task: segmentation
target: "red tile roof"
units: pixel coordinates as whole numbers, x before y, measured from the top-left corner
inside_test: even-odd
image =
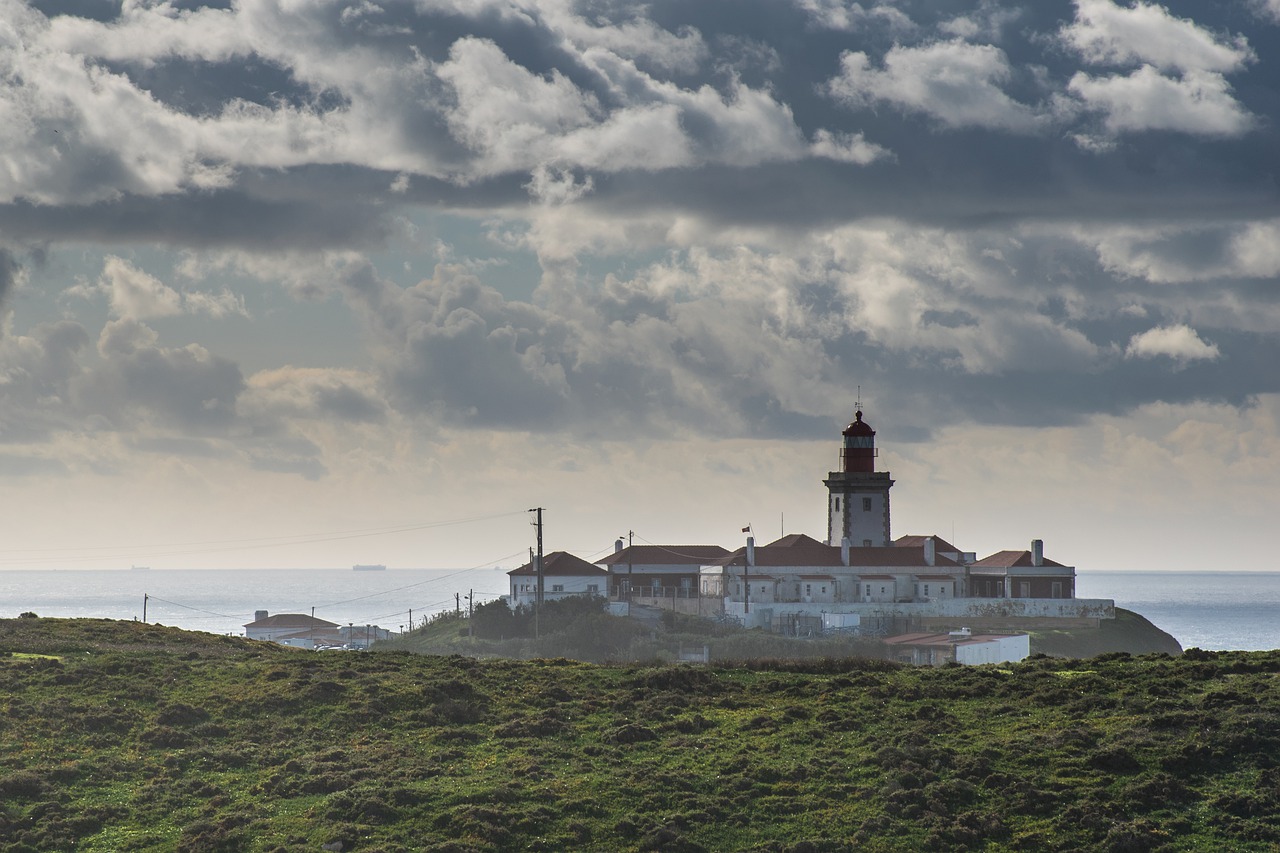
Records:
[[[757,547],[798,547],[796,546],[809,547],[815,546],[828,547],[824,543],[804,534],[790,534],[765,545]]]
[[[819,544],[807,545],[798,543],[779,547],[772,545],[755,547],[755,565],[768,567],[825,566],[837,567],[844,566],[840,547]],[[850,547],[850,566],[855,568],[864,566],[883,567],[925,568],[923,547],[880,546],[876,547]],[[741,548],[726,556],[709,564],[739,566],[744,564],[746,549]],[[960,566],[955,561],[941,554],[936,554],[935,563],[930,569],[954,567]]]
[[[699,566],[709,564],[729,553],[726,549],[718,545],[633,545],[595,561],[598,566],[626,565],[629,558],[633,564],[659,565]]]
[[[971,568],[985,568],[1033,567],[1031,551],[1003,550],[971,564]],[[1044,557],[1042,561],[1042,567],[1065,568],[1064,565]]]
[[[946,541],[935,535],[904,535],[893,541],[892,545],[898,547],[924,547],[925,540],[932,539],[935,541],[935,550],[939,552],[945,552],[960,553],[960,549]]]
[[[277,614],[245,624],[244,628],[271,629],[283,629],[296,628],[300,629],[334,627],[338,627],[336,623],[330,622],[304,614]]]
[[[562,550],[543,555],[543,577],[560,576],[607,576],[609,572]],[[509,576],[516,575],[538,575],[533,563],[528,563],[507,573]]]

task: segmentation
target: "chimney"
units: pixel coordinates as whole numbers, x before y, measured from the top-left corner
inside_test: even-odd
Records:
[[[1039,539],[1034,539],[1031,544],[1031,559],[1033,567],[1041,567],[1043,564],[1043,542]]]
[[[851,540],[847,536],[841,539],[841,559],[844,566],[850,566],[850,556]]]
[[[754,567],[755,565],[755,544],[754,537],[750,536],[747,538],[746,551],[746,557],[747,565]]]
[[[929,566],[934,566],[936,561],[936,540],[931,535],[924,540],[924,563]]]
[[[619,538],[615,540],[614,553],[620,553],[623,549],[623,539]]]
[[[255,610],[255,617],[254,621],[260,621],[264,620],[268,618],[269,614],[267,610]]]

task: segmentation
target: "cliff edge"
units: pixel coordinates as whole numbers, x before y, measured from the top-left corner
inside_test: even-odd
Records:
[[[1037,630],[1031,632],[1031,652],[1046,654],[1055,657],[1089,658],[1101,654],[1119,652],[1135,654],[1163,653],[1176,656],[1182,653],[1182,647],[1174,637],[1156,626],[1140,614],[1117,607],[1114,620],[1101,620],[1098,628],[1078,628],[1054,630]]]

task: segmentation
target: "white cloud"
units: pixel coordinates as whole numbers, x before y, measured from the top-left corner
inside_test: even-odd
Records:
[[[865,165],[882,158],[893,157],[888,150],[876,144],[867,142],[863,134],[834,133],[825,129],[819,129],[815,134],[810,150],[816,156],[838,161]]]
[[[1000,86],[1012,78],[1012,70],[1003,51],[991,45],[973,45],[957,39],[915,47],[894,46],[885,54],[882,70],[873,69],[866,53],[848,50],[841,57],[841,74],[827,82],[827,91],[838,100],[854,106],[867,106],[883,101],[907,111],[924,113],[948,127],[982,127],[1030,133],[1044,126],[1044,118],[1031,108],[1010,98]]]
[[[1147,64],[1127,75],[1093,77],[1078,71],[1070,81],[1067,89],[1080,100],[1086,109],[1103,113],[1104,126],[1109,133],[1116,134],[1154,130],[1167,130],[1207,136],[1239,136],[1254,126],[1256,120],[1230,95],[1230,87],[1221,74],[1205,71],[1188,72],[1180,78],[1166,77]]]
[[[1269,279],[1280,276],[1280,220],[1269,219],[1255,222],[1169,227],[1113,227],[1105,229],[1082,229],[1077,232],[1077,239],[1095,250],[1099,260],[1108,271],[1119,276],[1140,278],[1156,284],[1178,284],[1216,280],[1251,278]]]
[[[885,3],[877,3],[869,8],[864,8],[860,3],[849,0],[794,0],[796,6],[808,14],[813,25],[825,29],[848,32],[855,32],[869,24],[882,22],[895,31],[910,31],[915,26],[907,15],[893,6]]]
[[[1174,17],[1165,6],[1138,1],[1133,6],[1119,6],[1109,0],[1076,0],[1076,19],[1060,31],[1061,38],[1087,61],[1094,64],[1128,65],[1142,63],[1164,70],[1225,72],[1237,70],[1255,57],[1244,37],[1222,38],[1200,27],[1192,20]]]
[[[100,282],[101,288],[107,292],[113,314],[117,317],[135,319],[170,316],[182,313],[182,299],[179,293],[165,285],[153,276],[135,267],[126,260],[113,255],[106,258]]]
[[[1199,360],[1216,360],[1221,356],[1218,347],[1201,339],[1195,330],[1183,324],[1156,327],[1132,337],[1125,351],[1126,358],[1150,358],[1167,357],[1183,365],[1189,362]]]
[[[1253,6],[1261,16],[1275,22],[1280,22],[1280,0],[1254,0]]]
[[[107,294],[112,314],[116,317],[137,320],[186,314],[203,314],[217,318],[233,315],[248,316],[242,298],[225,289],[218,293],[194,291],[180,293],[126,260],[114,255],[107,255],[97,289]]]

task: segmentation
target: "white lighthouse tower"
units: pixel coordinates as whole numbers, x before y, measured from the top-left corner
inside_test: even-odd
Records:
[[[859,408],[853,421],[843,432],[843,445],[840,456],[840,470],[831,472],[824,482],[829,491],[827,545],[840,545],[846,539],[852,547],[888,546],[891,541],[889,492],[894,483],[889,473],[876,471],[875,431],[863,419],[863,413]]]

